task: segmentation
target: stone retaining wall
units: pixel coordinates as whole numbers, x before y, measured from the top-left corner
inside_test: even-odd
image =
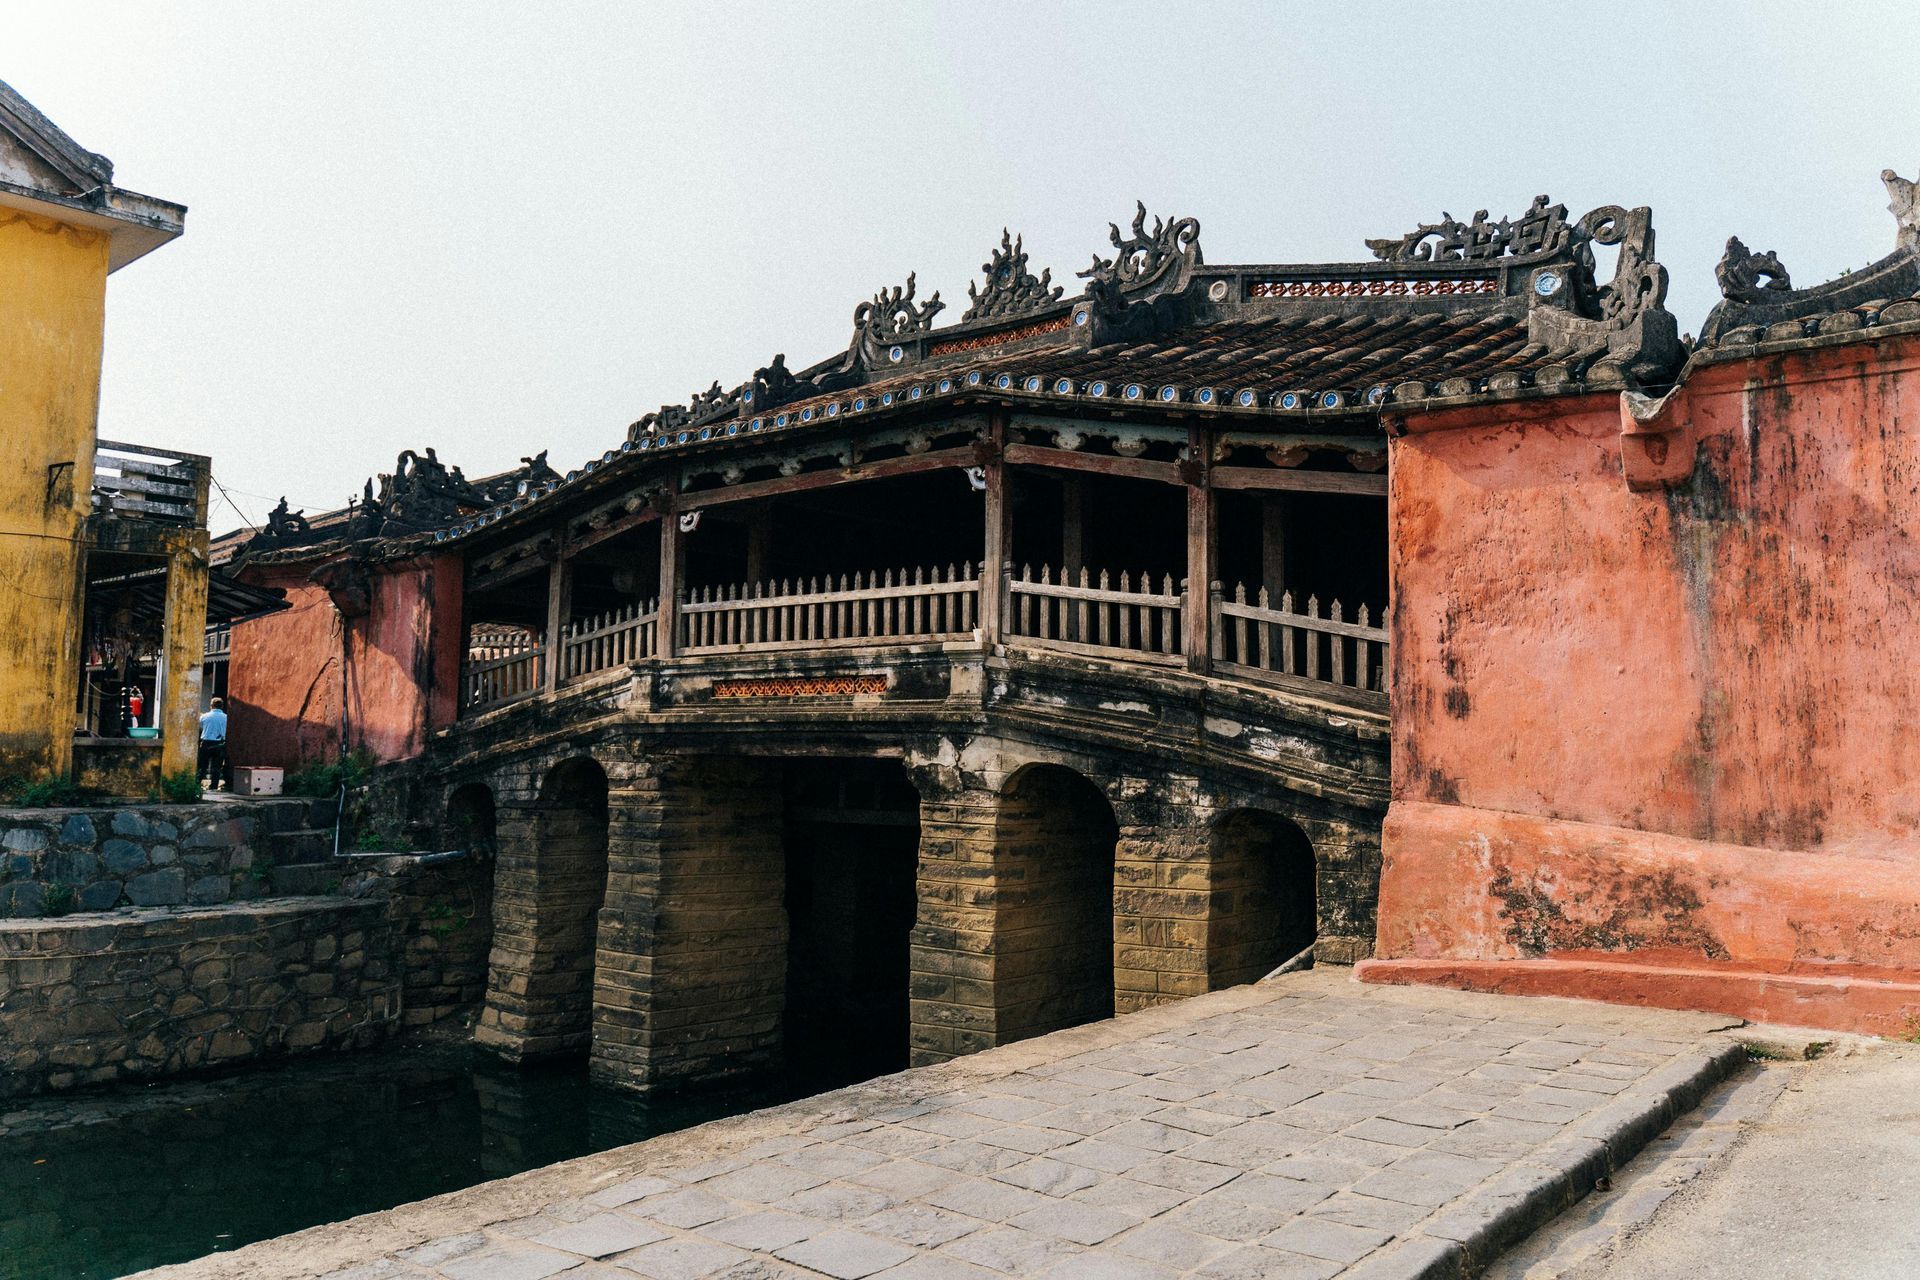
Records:
[[[213,803],[82,809],[0,810],[0,917],[37,917],[69,911],[103,911],[127,905],[138,907],[215,904],[266,896],[269,885],[255,870],[257,845],[270,831],[294,828],[304,821],[309,802],[292,800],[275,803]]]
[[[382,900],[311,897],[178,910],[143,908],[109,915],[0,921],[0,1097],[131,1078],[167,1075],[273,1054],[362,1047],[380,1040],[401,1018],[402,990],[392,923]]]

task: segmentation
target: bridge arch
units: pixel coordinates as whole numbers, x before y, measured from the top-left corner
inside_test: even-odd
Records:
[[[1112,805],[1101,788],[1083,774],[1058,763],[1030,763],[1018,768],[1004,781],[995,820],[997,1037],[1000,1044],[1109,1017],[1114,1014],[1114,869],[1119,830]]]
[[[1209,909],[1206,944],[1207,989],[1214,990],[1257,980],[1314,943],[1317,935],[1316,890],[1317,869],[1314,845],[1301,825],[1278,813],[1252,806],[1230,809],[1212,822],[1209,834]]]

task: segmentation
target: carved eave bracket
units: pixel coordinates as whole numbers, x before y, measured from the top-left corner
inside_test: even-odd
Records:
[[[1645,492],[1669,489],[1687,481],[1693,472],[1697,455],[1697,438],[1691,416],[1676,407],[1677,391],[1658,398],[1626,390],[1620,398],[1622,472],[1630,491]]]

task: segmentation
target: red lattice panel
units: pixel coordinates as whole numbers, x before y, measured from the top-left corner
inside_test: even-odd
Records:
[[[782,677],[725,679],[716,680],[713,686],[713,696],[717,699],[815,697],[829,697],[885,693],[888,678],[883,675],[847,675],[827,677]]]
[[[1255,281],[1249,287],[1249,295],[1256,298],[1321,297],[1377,297],[1432,296],[1497,293],[1500,287],[1496,278],[1477,278],[1405,281],[1401,280]]]
[[[1071,319],[1068,315],[995,333],[937,343],[929,351],[929,358],[1001,345],[1039,335],[1062,331],[1071,327]]]

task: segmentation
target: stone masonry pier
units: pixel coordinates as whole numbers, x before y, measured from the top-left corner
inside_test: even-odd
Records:
[[[1555,1001],[1357,986],[1343,972],[1317,971],[1214,993],[924,1068],[148,1274],[154,1280],[321,1277],[331,1280],[691,1280],[1020,1278],[1121,1280],[1471,1276],[1505,1245],[1586,1192],[1700,1098],[1741,1056],[1724,1017]]]

